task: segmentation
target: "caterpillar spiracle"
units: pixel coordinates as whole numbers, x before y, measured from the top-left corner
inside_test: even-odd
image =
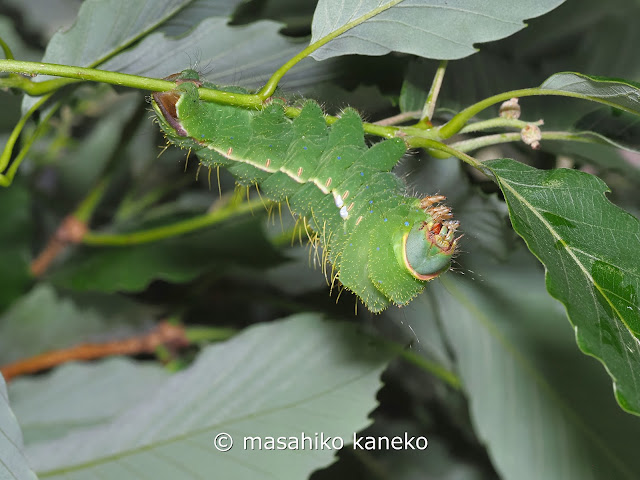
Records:
[[[391,304],[405,305],[424,289],[426,282],[448,270],[458,242],[454,235],[459,222],[452,220],[450,208],[440,204],[444,197],[438,195],[419,198],[408,195],[403,181],[390,171],[406,152],[406,144],[399,138],[384,140],[370,147],[365,144],[362,120],[354,109],[345,109],[337,120],[329,127],[317,102],[306,100],[298,116],[292,120],[285,116],[283,100],[268,101],[260,111],[199,100],[198,89],[200,85],[230,92],[247,93],[238,87],[219,87],[202,82],[194,69],[167,77],[177,83],[175,90],[153,93],[152,105],[160,125],[168,141],[196,153],[204,167],[227,167],[239,183],[258,185],[263,195],[275,201],[284,202],[317,233],[326,258],[333,266],[333,279],[358,295],[371,311],[380,312]]]

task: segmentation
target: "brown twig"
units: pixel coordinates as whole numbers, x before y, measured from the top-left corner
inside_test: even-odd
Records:
[[[0,370],[6,381],[17,376],[35,373],[57,366],[65,362],[83,360],[92,360],[115,355],[134,355],[146,353],[152,353],[160,346],[165,346],[171,349],[187,347],[190,343],[186,337],[184,328],[162,321],[154,330],[146,334],[122,340],[102,343],[85,343],[66,349],[52,351],[2,366]]]
[[[30,271],[34,277],[38,277],[45,273],[51,263],[68,245],[80,243],[88,228],[86,223],[78,219],[73,215],[68,215],[62,222],[43,250],[40,253],[30,264]]]

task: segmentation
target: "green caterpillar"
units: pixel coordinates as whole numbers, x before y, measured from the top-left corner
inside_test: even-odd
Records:
[[[319,104],[308,100],[294,120],[285,117],[283,100],[270,100],[260,111],[201,101],[197,87],[204,86],[230,92],[247,93],[236,87],[222,88],[203,83],[195,71],[187,70],[167,78],[177,82],[175,90],[153,93],[152,103],[160,125],[170,142],[195,152],[204,166],[211,167],[226,166],[241,184],[258,185],[262,193],[274,201],[287,202],[292,212],[304,218],[307,225],[315,232],[324,250],[325,259],[333,265],[332,282],[338,279],[343,286],[357,294],[371,311],[380,312],[392,303],[403,306],[424,289],[425,283],[448,269],[457,244],[454,234],[459,222],[451,220],[450,208],[439,204],[444,196],[428,196],[421,199],[406,195],[406,187],[398,177],[390,172],[407,150],[405,143],[399,138],[382,141],[369,148],[365,143],[362,120],[353,109],[345,109],[338,120],[328,127]]]

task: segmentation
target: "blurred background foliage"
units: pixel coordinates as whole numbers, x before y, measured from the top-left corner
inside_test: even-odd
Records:
[[[463,387],[453,389],[417,361],[395,360],[386,369],[369,433],[394,435],[405,431],[429,437],[429,452],[341,452],[337,462],[311,478],[479,479],[490,478],[638,478],[640,460],[635,452],[640,424],[615,404],[608,375],[598,363],[580,353],[562,307],[545,292],[543,270],[510,227],[505,205],[495,185],[454,160],[436,160],[412,151],[396,170],[416,193],[445,193],[466,235],[452,271],[428,286],[426,292],[408,307],[371,316],[349,292],[331,292],[309,249],[290,232],[294,224],[286,208],[233,213],[225,220],[195,232],[155,242],[124,246],[79,245],[66,248],[38,279],[28,269],[64,219],[99,185],[102,195],[88,225],[92,233],[127,233],[166,225],[236,205],[240,201],[229,173],[200,171],[197,162],[176,149],[166,148],[143,93],[105,85],[88,84],[59,94],[65,101],[31,150],[12,186],[0,190],[0,364],[89,341],[114,340],[145,331],[162,318],[177,318],[186,326],[240,329],[306,311],[363,325],[422,359],[455,372]],[[436,116],[443,120],[470,103],[506,90],[538,85],[552,73],[568,70],[640,81],[638,56],[640,4],[635,0],[569,0],[547,15],[528,21],[529,27],[506,39],[480,46],[480,53],[448,65]],[[309,61],[293,72],[279,93],[294,100],[303,96],[317,99],[330,114],[352,105],[370,122],[420,107],[438,63],[398,53],[377,57],[350,57],[324,62]],[[478,158],[510,157],[540,168],[567,166],[598,174],[611,188],[610,200],[637,216],[640,157],[612,148],[594,149],[548,142],[538,151],[511,144],[478,152]],[[217,2],[213,15],[204,1],[196,18],[225,26],[215,34],[235,44],[233,29],[262,25],[256,36],[270,48],[299,50],[309,34],[314,0],[253,0],[245,2]],[[0,4],[0,34],[20,60],[39,60],[54,32],[71,25],[82,3],[78,0],[3,0]],[[216,58],[193,39],[177,52],[165,51],[149,61],[148,75],[160,77],[193,65],[214,82],[260,86],[282,62],[282,57],[267,58],[249,45]],[[540,98],[523,101],[523,115],[551,127],[587,129],[605,133],[634,148],[639,141],[638,122],[611,116],[608,109],[569,99]],[[1,92],[0,145],[21,116],[21,95]],[[564,463],[542,466],[533,450],[546,442],[551,450],[560,436],[567,451]],[[199,25],[185,16],[164,29],[167,34],[192,33]],[[198,352],[196,346],[171,357],[173,367],[189,363]],[[21,383],[15,382],[16,411],[24,410],[19,403]],[[157,361],[152,356],[138,356],[140,365]],[[31,123],[22,136],[27,138],[36,126]]]

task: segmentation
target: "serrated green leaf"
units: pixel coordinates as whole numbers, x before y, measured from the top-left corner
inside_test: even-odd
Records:
[[[107,292],[144,290],[153,279],[160,279],[172,282],[186,282],[207,271],[222,275],[230,266],[243,266],[251,268],[262,268],[276,265],[284,260],[266,239],[259,225],[253,219],[231,222],[191,234],[171,238],[156,242],[118,247],[87,247],[50,276],[51,282],[79,291],[98,291]]]
[[[553,75],[543,82],[539,89],[574,93],[576,97],[594,101],[627,111],[640,116],[640,83],[627,80],[597,76],[592,76],[574,72],[562,72]]]
[[[311,44],[343,29],[339,36],[311,55],[318,60],[346,54],[383,55],[393,51],[413,54],[423,57],[439,59],[456,59],[468,56],[476,52],[473,44],[496,40],[510,35],[525,27],[523,20],[539,16],[560,5],[563,0],[544,0],[536,2],[509,2],[505,1],[479,2],[472,0],[462,0],[451,6],[444,0],[320,0],[313,18]]]
[[[115,357],[91,364],[77,363],[70,363],[62,365],[49,374],[32,378],[16,378],[10,384],[8,390],[15,414],[20,423],[26,445],[60,438],[72,431],[108,423],[136,403],[145,401],[159,385],[167,379],[170,373],[156,363],[139,363],[129,359]]]
[[[640,285],[640,224],[637,219],[609,202],[604,194],[608,189],[600,179],[586,173],[565,169],[541,171],[508,159],[484,162],[494,175],[506,198],[514,228],[547,269],[546,283],[549,293],[565,305],[570,321],[574,325],[578,344],[583,351],[601,360],[613,379],[616,398],[621,406],[629,412],[640,414],[640,343],[637,337],[640,333],[640,312],[638,292]]]
[[[461,243],[463,252],[453,270],[431,282],[423,295],[401,311],[398,317],[415,332],[412,349],[426,349],[439,363],[460,375],[463,389],[468,396],[475,434],[486,447],[495,467],[503,480],[586,478],[634,478],[633,472],[640,468],[633,443],[640,431],[640,424],[621,410],[610,394],[610,379],[598,363],[582,355],[576,347],[572,329],[565,321],[561,305],[553,300],[545,290],[543,273],[535,259],[525,251],[520,241],[513,245],[515,235],[508,225],[506,206],[493,195],[485,197],[468,190],[451,203],[464,228],[465,238]],[[434,345],[443,330],[447,351],[438,355]],[[454,359],[454,366],[447,366],[448,354]],[[586,465],[591,470],[581,477]],[[459,178],[459,183],[465,185],[465,178]]]
[[[496,262],[491,259],[476,259],[475,268],[481,282],[454,275],[444,276],[430,293],[439,300],[438,314],[447,319],[441,323],[455,358],[464,389],[469,398],[469,406],[476,434],[486,446],[494,466],[503,480],[562,480],[567,479],[602,480],[611,478],[633,480],[638,468],[636,450],[631,444],[640,432],[640,420],[630,417],[620,410],[608,392],[606,376],[595,362],[580,355],[575,347],[571,329],[563,320],[563,312],[545,291],[543,274],[525,250],[521,249],[506,262]]]
[[[22,434],[19,426],[9,404],[5,381],[0,373],[0,479],[5,480],[33,480],[37,479],[36,475],[31,469],[23,451]]]
[[[29,446],[28,452],[42,478],[84,479],[97,475],[104,479],[115,478],[193,479],[214,476],[221,478],[276,478],[284,480],[305,478],[314,470],[332,462],[336,453],[333,449],[265,450],[243,448],[245,436],[300,437],[303,433],[313,438],[315,434],[343,438],[347,445],[354,433],[369,424],[368,414],[376,405],[375,393],[381,385],[379,377],[389,358],[382,347],[373,343],[353,325],[326,321],[317,315],[308,314],[295,316],[283,321],[251,327],[230,341],[206,348],[190,368],[173,376],[152,395],[107,426],[77,432],[56,441]],[[226,452],[216,451],[213,440],[221,433],[229,433],[235,442],[233,448]]]

